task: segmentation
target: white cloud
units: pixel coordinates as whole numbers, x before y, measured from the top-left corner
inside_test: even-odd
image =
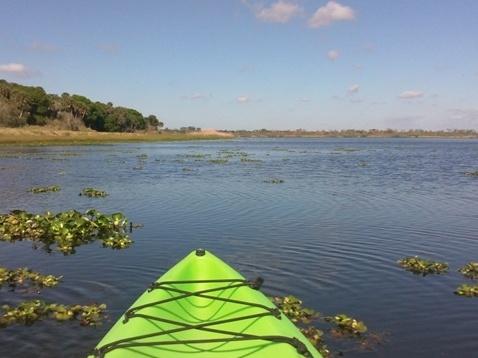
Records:
[[[329,1],[326,5],[319,8],[308,22],[309,27],[313,28],[322,27],[329,25],[334,22],[339,21],[343,21],[352,20],[356,18],[356,14],[354,10],[350,7],[344,6],[334,1]]]
[[[398,98],[403,99],[409,99],[418,98],[423,96],[423,93],[418,91],[405,91],[398,95]]]
[[[236,102],[241,103],[245,103],[250,101],[250,97],[246,95],[241,95],[236,98]]]
[[[348,89],[348,92],[351,93],[357,93],[359,89],[360,86],[356,84],[355,85],[351,85]]]
[[[306,103],[310,102],[310,99],[307,97],[302,97],[301,99],[300,97],[300,102],[305,102]]]
[[[11,74],[16,76],[23,77],[28,77],[32,74],[31,72],[25,65],[17,63],[12,63],[8,64],[0,65],[0,72],[3,72]]]
[[[340,55],[340,53],[336,50],[330,50],[327,54],[327,56],[329,59],[333,61],[337,59]]]
[[[292,18],[300,13],[302,9],[299,5],[285,1],[281,0],[274,3],[269,7],[265,7],[261,4],[254,5],[253,10],[257,18],[264,21],[282,23],[286,23]]]

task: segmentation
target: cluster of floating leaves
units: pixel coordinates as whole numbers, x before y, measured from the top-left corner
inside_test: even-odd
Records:
[[[271,183],[275,184],[282,183],[285,181],[283,179],[275,178],[270,178],[272,179],[267,179],[263,181],[266,183]]]
[[[34,214],[19,210],[15,210],[7,214],[0,214],[0,241],[7,241],[11,242],[29,240],[34,241],[34,249],[39,243],[45,252],[52,252],[51,247],[56,245],[56,249],[66,255],[75,253],[76,247],[96,241],[101,242],[102,246],[114,249],[122,249],[131,245],[132,241],[126,233],[128,221],[121,213],[104,215],[93,208],[83,213],[73,210],[59,213],[55,215],[50,212],[43,214]]]
[[[457,270],[465,277],[474,281],[478,280],[478,262],[471,262],[463,267]],[[478,297],[478,284],[472,285],[463,284],[457,288],[454,292],[456,295],[466,297]]]
[[[478,170],[474,171],[466,172],[465,175],[470,176],[478,176]]]
[[[448,272],[449,267],[448,263],[444,262],[440,262],[427,259],[422,259],[417,256],[412,257],[406,257],[402,259],[397,261],[398,264],[405,268],[405,270],[409,271],[416,275],[421,275],[425,276],[429,274],[440,274]]]
[[[82,192],[79,194],[80,196],[95,197],[104,197],[108,195],[110,195],[105,191],[89,187],[85,188],[84,188]]]
[[[328,357],[330,353],[326,343],[326,333],[310,323],[320,320],[328,323],[332,323],[336,326],[328,330],[334,339],[338,338],[347,339],[352,337],[359,338],[358,344],[362,347],[367,347],[367,349],[373,349],[373,346],[381,343],[381,336],[373,331],[373,340],[366,336],[367,330],[366,325],[362,322],[343,314],[339,314],[331,317],[323,317],[318,313],[311,309],[302,307],[302,301],[293,295],[289,295],[284,297],[271,297],[269,298],[279,309],[286,316],[293,322],[308,325],[303,327],[299,326],[299,329],[311,343],[324,357]]]
[[[1,308],[4,312],[0,319],[0,328],[4,328],[13,324],[19,324],[29,326],[43,318],[52,319],[60,322],[78,320],[81,326],[96,326],[101,324],[103,312],[106,308],[105,304],[97,305],[67,305],[55,303],[49,304],[41,300],[32,300],[19,303],[15,308],[4,304]]]
[[[61,189],[60,187],[56,186],[51,186],[47,187],[35,187],[28,189],[28,192],[36,193],[55,192],[60,191]]]
[[[425,260],[421,259],[417,256],[414,257],[406,257],[402,260],[398,260],[397,263],[404,267],[407,271],[411,271],[413,274],[425,276],[430,273],[438,274],[443,273],[447,273],[449,268],[449,264],[430,260]],[[465,277],[474,281],[478,279],[478,262],[471,262],[456,271],[460,272]],[[456,295],[464,297],[478,297],[478,285],[473,285],[463,284],[454,291]]]
[[[2,267],[0,267],[0,289],[6,284],[10,290],[14,290],[18,286],[25,286],[34,287],[40,289],[44,287],[54,287],[61,282],[62,276],[58,277],[51,275],[42,275],[41,273],[33,271],[27,267],[13,270]]]

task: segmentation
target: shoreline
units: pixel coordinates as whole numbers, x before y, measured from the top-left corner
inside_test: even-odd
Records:
[[[206,140],[225,140],[235,138],[391,138],[430,139],[478,139],[478,134],[468,134],[445,133],[441,135],[433,133],[418,135],[412,135],[404,133],[372,133],[352,135],[344,133],[331,133],[307,132],[291,133],[290,131],[244,132],[219,131],[214,129],[205,129],[200,131],[184,132],[166,130],[158,132],[143,132],[125,133],[97,132],[93,130],[85,129],[77,131],[64,130],[46,126],[29,126],[20,128],[12,128],[0,127],[0,146],[17,145],[23,146],[46,145],[83,145],[144,142],[160,142]]]
[[[19,128],[0,128],[0,145],[69,145],[106,144],[126,142],[150,142],[173,141],[202,140],[208,140],[233,138],[235,136],[230,133],[224,133],[214,130],[206,130],[199,132],[182,133],[166,131],[158,132],[111,133],[109,132],[98,132],[91,130],[70,131],[46,127],[34,126]]]

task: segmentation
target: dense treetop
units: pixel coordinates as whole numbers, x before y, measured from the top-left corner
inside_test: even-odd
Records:
[[[73,94],[64,93],[60,96],[55,94],[47,94],[42,87],[25,86],[0,79],[0,127],[21,127],[27,125],[40,125],[53,124],[58,126],[62,129],[73,130],[78,130],[85,127],[98,131],[107,132],[133,132],[139,130],[156,129],[162,127],[163,123],[154,115],[144,116],[137,110],[120,106],[116,107],[110,102],[106,103],[94,102],[84,96]]]

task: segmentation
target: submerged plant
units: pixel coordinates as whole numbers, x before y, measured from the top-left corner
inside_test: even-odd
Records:
[[[398,264],[405,268],[405,270],[409,271],[416,275],[421,275],[425,276],[429,274],[439,274],[448,272],[449,267],[448,263],[429,260],[427,259],[422,259],[417,256],[412,257],[406,257],[402,259],[397,261]]]

